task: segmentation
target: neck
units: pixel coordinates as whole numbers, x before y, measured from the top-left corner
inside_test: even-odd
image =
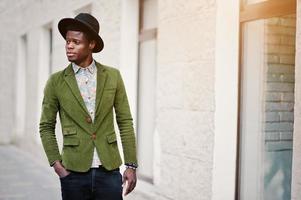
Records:
[[[83,68],[85,68],[89,66],[89,64],[90,66],[93,60],[92,54],[91,56],[88,57],[88,58],[83,61],[74,62],[75,64]]]

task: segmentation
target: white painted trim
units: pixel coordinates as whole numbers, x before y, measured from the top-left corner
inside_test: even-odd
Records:
[[[40,120],[43,96],[44,96],[44,88],[50,74],[50,67],[51,69],[50,62],[51,58],[50,51],[50,41],[49,28],[51,27],[51,23],[50,25],[43,26],[39,28],[39,36],[40,36],[37,40],[39,43],[38,59],[37,74],[38,72],[37,78],[38,82],[37,87],[37,118],[38,122]],[[36,142],[41,145],[41,141],[40,136],[39,134],[36,134]]]
[[[238,110],[238,96],[239,50],[239,0],[231,0],[227,1],[221,0],[217,0],[216,37],[215,66],[215,103],[216,107],[215,114],[215,130],[214,153],[213,170],[212,193],[212,200],[235,200],[235,194],[236,161]]]
[[[120,70],[122,74],[125,84],[133,118],[134,122],[135,130],[137,130],[137,126],[138,90],[138,63],[139,29],[139,0],[126,0],[122,2],[121,25],[121,42],[120,49],[121,47],[120,64]],[[155,194],[155,185],[159,184],[160,178],[160,143],[158,133],[156,129],[154,132],[154,147],[156,147],[154,150],[154,184],[152,184],[142,180],[139,180],[137,186],[135,190],[140,193],[144,194],[151,197]]]
[[[264,199],[263,194],[264,186],[263,182],[264,178],[264,161],[263,157],[264,151],[264,142],[263,125],[264,97],[265,85],[266,81],[265,77],[267,68],[265,61],[265,42],[264,40],[265,34],[264,30],[265,26],[264,20],[258,20],[246,23],[245,22],[243,29],[244,34],[243,39],[244,53],[243,57],[241,77],[242,81],[240,120],[240,153],[241,157],[240,162],[240,199],[247,200],[257,200]]]
[[[121,52],[120,59],[120,70],[122,74],[126,88],[132,114],[134,120],[135,130],[137,130],[137,124],[136,126],[137,118],[137,93],[138,71],[138,54],[139,24],[139,0],[127,0],[122,2],[121,25],[121,44],[120,49],[121,47],[120,54]]]
[[[14,133],[13,140],[18,140],[24,136],[25,132],[25,119],[26,113],[25,115],[26,109],[26,76],[27,62],[27,58],[28,48],[26,35],[20,35],[18,41],[18,55],[16,73],[16,86],[15,90],[16,94],[16,116],[15,120],[16,122],[15,131]]]

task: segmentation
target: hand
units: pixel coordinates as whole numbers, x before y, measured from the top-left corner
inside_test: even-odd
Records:
[[[134,169],[128,168],[124,171],[123,178],[123,185],[125,185],[126,184],[126,187],[124,195],[125,195],[125,196],[131,192],[132,192],[136,185],[137,179],[136,174],[136,170]],[[125,183],[127,182],[127,184]]]
[[[54,169],[57,174],[60,178],[62,178],[69,175],[70,173],[71,172],[67,171],[61,163],[60,161],[56,161],[54,165],[53,166]]]

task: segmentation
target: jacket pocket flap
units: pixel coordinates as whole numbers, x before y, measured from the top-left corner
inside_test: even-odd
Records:
[[[63,141],[63,145],[66,146],[78,146],[80,141],[79,140],[78,138],[64,138]]]
[[[64,128],[63,134],[66,135],[75,135],[77,132],[76,128]]]
[[[117,141],[116,134],[114,133],[106,136],[107,138],[108,143],[112,143]]]

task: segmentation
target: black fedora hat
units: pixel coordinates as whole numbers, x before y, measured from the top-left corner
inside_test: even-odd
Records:
[[[64,18],[60,20],[58,24],[58,28],[62,36],[66,39],[66,34],[68,30],[68,27],[72,26],[79,27],[83,32],[87,32],[96,42],[96,44],[93,50],[94,53],[99,52],[103,49],[104,45],[102,38],[99,35],[99,24],[96,18],[91,15],[87,13],[80,13],[74,18]]]

